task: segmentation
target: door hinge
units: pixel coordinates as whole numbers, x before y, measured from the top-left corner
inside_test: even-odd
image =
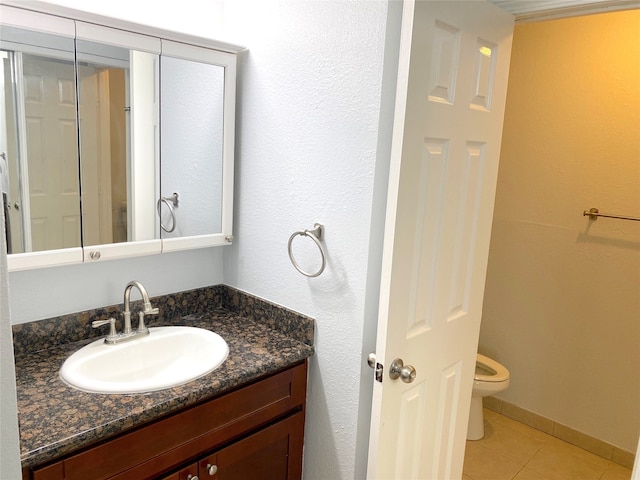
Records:
[[[382,364],[376,362],[376,357],[375,353],[369,353],[367,361],[369,366],[374,369],[375,373],[375,380],[382,383],[383,377],[383,372],[384,368]]]

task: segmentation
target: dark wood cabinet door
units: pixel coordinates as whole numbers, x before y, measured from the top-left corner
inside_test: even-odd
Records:
[[[302,452],[304,415],[299,412],[253,434],[215,453],[216,471],[213,476],[209,476],[206,469],[206,465],[213,465],[209,457],[200,461],[200,480],[208,479],[215,480],[236,480],[259,479],[282,480],[297,480],[301,478],[302,470]]]

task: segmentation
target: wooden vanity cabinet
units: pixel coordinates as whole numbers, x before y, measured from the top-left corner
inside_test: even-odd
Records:
[[[289,480],[300,479],[302,475],[302,455],[306,390],[307,361],[201,404],[176,413],[50,464],[25,471],[24,480],[136,479],[191,480],[239,480],[263,478]]]

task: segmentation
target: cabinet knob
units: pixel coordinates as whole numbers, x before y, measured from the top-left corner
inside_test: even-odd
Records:
[[[209,476],[213,476],[216,475],[218,469],[217,465],[212,465],[208,463],[206,467],[207,472]]]
[[[190,474],[187,476],[187,480],[199,480],[198,476],[195,476]]]

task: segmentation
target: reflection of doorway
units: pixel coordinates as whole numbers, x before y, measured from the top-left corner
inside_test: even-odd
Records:
[[[22,179],[22,188],[28,187],[29,195],[21,194],[23,216],[30,225],[25,231],[24,246],[26,251],[39,251],[80,246],[80,227],[77,148],[76,135],[75,73],[73,63],[24,54],[15,57],[18,64],[22,58],[23,89],[17,101],[24,104],[24,121],[18,116],[17,122],[22,131],[20,160],[23,164],[23,171],[28,172],[28,180],[19,178],[16,169],[12,169],[11,183],[17,187]],[[14,217],[11,222],[19,226],[19,220]]]
[[[81,150],[82,162],[83,206],[88,213],[83,217],[85,245],[107,244],[127,241],[127,192],[126,188],[127,142],[126,107],[127,103],[125,70],[117,68],[98,68],[86,65],[79,65],[80,97],[80,126],[82,134]]]

